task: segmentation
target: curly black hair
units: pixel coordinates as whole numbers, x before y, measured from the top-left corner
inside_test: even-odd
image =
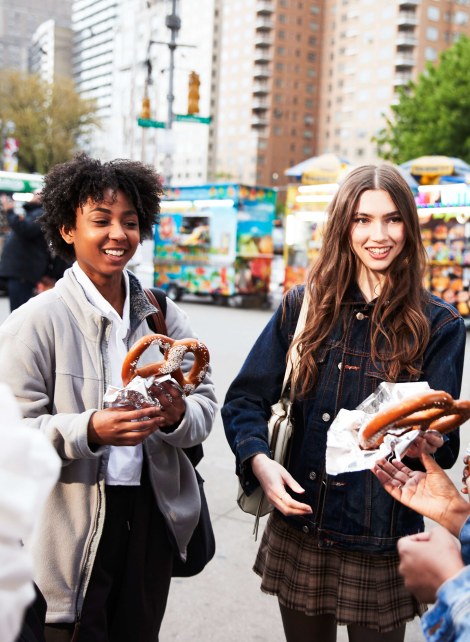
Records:
[[[138,215],[141,239],[152,238],[153,227],[158,221],[162,191],[162,180],[153,167],[132,160],[118,159],[103,163],[80,152],[73,160],[54,166],[46,175],[41,195],[42,199],[43,213],[39,221],[53,252],[68,261],[73,261],[75,257],[74,248],[64,241],[60,233],[61,227],[68,231],[76,227],[76,212],[79,207],[83,207],[89,199],[97,203],[103,202],[107,189],[113,190],[115,199],[117,190],[122,191],[134,206]]]

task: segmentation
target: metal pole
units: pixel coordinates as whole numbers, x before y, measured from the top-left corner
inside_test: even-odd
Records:
[[[181,18],[176,14],[177,0],[172,0],[172,13],[166,16],[165,24],[170,29],[171,35],[168,45],[170,54],[169,69],[169,84],[167,97],[168,107],[168,111],[166,127],[167,131],[171,132],[174,119],[173,107],[174,99],[174,63],[175,51],[177,46],[176,42],[177,36],[181,26]],[[166,179],[166,183],[170,186],[172,178],[172,166],[173,162],[172,155],[172,151],[169,149],[166,154],[164,164]],[[170,135],[169,137],[168,144],[171,145]]]

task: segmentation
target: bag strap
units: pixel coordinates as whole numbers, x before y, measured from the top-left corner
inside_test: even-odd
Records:
[[[150,303],[157,309],[157,313],[154,313],[146,319],[150,327],[155,333],[168,336],[168,332],[165,320],[166,312],[166,296],[164,292],[155,288],[144,288],[144,291]]]
[[[282,397],[289,384],[292,373],[298,364],[299,358],[298,345],[293,345],[286,367],[281,393],[281,397]],[[309,299],[307,292],[305,291],[302,304],[293,337],[293,341],[303,330],[305,326],[308,311]],[[294,391],[292,385],[289,397],[292,402],[294,398]]]

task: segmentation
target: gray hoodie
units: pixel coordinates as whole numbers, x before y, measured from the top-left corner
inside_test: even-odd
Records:
[[[0,328],[0,362],[4,364],[0,379],[12,388],[27,424],[42,431],[51,441],[62,460],[61,476],[47,502],[43,518],[38,525],[34,551],[37,574],[35,579],[48,601],[48,623],[73,622],[80,614],[103,526],[105,506],[104,479],[110,449],[106,445],[91,451],[87,439],[88,422],[93,412],[102,408],[108,369],[107,345],[111,324],[87,299],[70,268],[53,289],[34,297],[10,315]],[[167,434],[158,430],[144,441],[144,452],[147,459],[152,487],[159,507],[184,559],[187,545],[198,519],[200,508],[200,497],[193,467],[182,449],[202,442],[210,433],[217,407],[210,372],[198,389],[186,399],[186,411],[182,422],[174,432]],[[156,310],[148,302],[137,279],[130,272],[130,326],[129,347],[142,336],[152,333],[144,319]],[[166,319],[169,335],[175,339],[194,336],[186,314],[168,299]],[[141,363],[159,361],[163,357],[153,345],[142,356]],[[193,355],[187,355],[182,371],[190,370]]]

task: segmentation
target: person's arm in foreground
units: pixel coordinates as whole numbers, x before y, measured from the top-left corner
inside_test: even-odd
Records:
[[[421,601],[436,602],[435,606],[423,616],[421,621],[424,634],[429,642],[447,641],[462,642],[470,638],[470,567],[464,566],[464,560],[470,563],[470,506],[459,494],[449,477],[431,457],[425,455],[421,458],[426,472],[412,471],[401,462],[381,460],[373,470],[387,491],[397,500],[443,525],[460,538],[462,546],[460,550],[454,537],[444,528],[437,528],[428,533],[422,533],[399,539],[398,548],[400,556],[400,572],[404,578],[406,587]]]

